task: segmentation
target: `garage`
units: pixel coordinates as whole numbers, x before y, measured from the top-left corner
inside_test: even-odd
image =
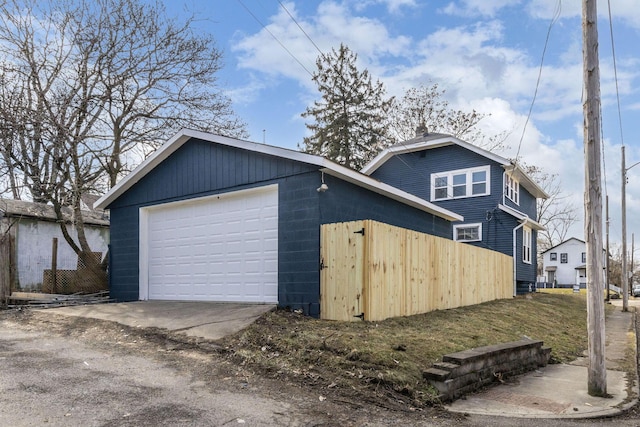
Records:
[[[320,229],[323,224],[368,219],[451,239],[452,221],[462,221],[462,217],[402,191],[318,156],[289,149],[190,130],[182,130],[163,145],[96,202],[95,207],[110,210],[109,289],[111,298],[117,301],[160,300],[243,302],[275,304],[316,317],[320,315],[320,272],[332,261],[321,259]]]
[[[140,208],[140,299],[165,300],[278,303],[278,185],[271,185],[262,187]]]

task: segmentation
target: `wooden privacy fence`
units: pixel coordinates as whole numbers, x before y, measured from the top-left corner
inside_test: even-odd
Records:
[[[513,297],[513,268],[512,257],[493,251],[454,241],[369,220],[321,225],[321,315],[323,319],[350,321],[362,319],[372,321],[476,304],[487,301]]]

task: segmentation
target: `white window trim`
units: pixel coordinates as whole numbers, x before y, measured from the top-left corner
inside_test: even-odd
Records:
[[[505,189],[506,197],[514,203],[519,206],[519,181],[514,177],[508,174],[505,174]]]
[[[482,241],[482,223],[469,223],[465,224],[453,225],[453,237],[454,241],[467,242],[473,242]],[[457,230],[460,228],[471,228],[473,227],[477,227],[478,229],[478,234],[479,238],[471,240],[467,239],[463,240],[459,240],[457,237]]]
[[[465,198],[485,196],[490,194],[491,179],[490,174],[490,165],[479,167],[446,171],[431,174],[431,201],[440,201]],[[466,185],[466,194],[462,196],[453,197],[453,175],[467,174]],[[473,185],[472,178],[472,174],[475,172],[480,172],[482,171],[486,172],[485,192],[481,194],[472,194]],[[447,177],[447,197],[443,198],[435,198],[435,182],[437,178],[442,178]]]
[[[532,232],[531,228],[525,226],[523,229],[523,242],[522,240],[523,246],[523,262],[527,264],[531,264],[532,262],[531,257],[532,259]]]

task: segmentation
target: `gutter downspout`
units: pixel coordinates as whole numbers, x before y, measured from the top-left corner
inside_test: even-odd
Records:
[[[513,231],[513,276],[514,274],[513,281],[513,296],[516,297],[517,295],[517,279],[516,275],[517,271],[516,244],[516,236],[517,230],[523,227],[526,223],[529,218],[525,213],[525,218],[521,224],[514,228]]]

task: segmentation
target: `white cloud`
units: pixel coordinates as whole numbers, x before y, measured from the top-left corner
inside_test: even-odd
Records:
[[[579,18],[581,13],[578,2],[562,2],[561,18],[552,29],[535,103],[523,138],[522,132],[533,97],[538,77],[544,32],[537,41],[529,37],[512,39],[513,23],[508,20],[514,10],[514,2],[475,0],[451,2],[440,12],[476,18],[473,25],[454,25],[445,21],[438,29],[414,33],[412,37],[395,34],[381,18],[366,16],[367,5],[383,4],[394,11],[416,7],[413,1],[371,0],[359,9],[347,1],[321,1],[313,15],[295,17],[324,52],[343,42],[359,55],[360,66],[368,68],[374,78],[382,79],[390,95],[401,96],[408,87],[438,83],[452,107],[492,114],[481,122],[481,128],[489,135],[511,130],[507,143],[512,147],[501,156],[514,157],[520,144],[520,158],[528,164],[542,167],[547,173],[558,174],[565,192],[576,206],[581,217],[584,191],[584,158],[582,142],[582,44]],[[257,89],[260,74],[269,79],[291,78],[307,91],[308,96],[299,95],[301,104],[312,102],[316,92],[308,74],[298,66],[263,29],[256,34],[239,39],[234,50],[240,57],[240,66],[255,73],[257,81],[251,84]],[[281,11],[269,19],[268,27],[297,57],[314,70],[317,52],[288,16]],[[637,98],[640,59],[632,51],[623,55],[618,52],[617,89],[621,94],[623,112],[640,110]],[[603,159],[606,164],[607,185],[611,196],[612,226],[617,225],[613,211],[619,213],[620,164],[619,141],[606,141]],[[640,28],[640,8],[635,0],[612,1],[612,11],[618,22],[623,21],[627,32]],[[603,108],[616,105],[616,86],[611,59],[601,53],[601,88]],[[529,17],[540,20],[550,20],[558,4],[557,0],[518,1],[515,6],[527,11]],[[629,185],[628,190],[629,219],[633,213],[640,227],[640,185]],[[640,184],[640,165],[629,171],[630,182]],[[640,148],[627,150],[628,161],[640,160]],[[582,238],[581,223],[571,233]],[[608,25],[600,29],[601,37],[608,36]],[[610,122],[604,131],[617,131]],[[546,26],[545,21],[537,23],[538,31]],[[603,112],[606,119],[616,109]],[[295,5],[287,3],[289,10],[295,12]],[[601,42],[601,51],[606,47],[604,38]],[[509,16],[498,14],[508,9]],[[600,15],[608,11],[600,7]],[[469,22],[464,19],[453,22]]]
[[[569,18],[578,16],[581,16],[581,2],[575,1],[549,0],[532,0],[527,4],[526,9],[530,16],[537,19],[541,19],[550,20],[559,13],[560,18]]]
[[[311,72],[315,71],[315,61],[317,53],[311,43],[284,10],[279,9],[279,13],[271,18],[264,28],[255,34],[247,36],[236,34],[237,41],[232,48],[237,54],[238,67],[257,71],[269,77],[287,77],[302,82],[310,82],[311,77],[307,71]],[[307,22],[297,19],[298,23],[313,37],[313,28]],[[288,10],[295,16],[296,12],[293,4],[286,4]]]
[[[333,48],[337,49],[341,43],[347,44],[351,50],[359,55],[359,62],[366,67],[373,66],[386,56],[394,56],[406,51],[411,40],[406,36],[392,37],[382,22],[375,19],[359,16],[354,16],[345,4],[328,1],[320,4],[314,17],[306,19],[298,17],[293,2],[285,5],[304,30],[305,34],[284,10],[280,10],[277,15],[271,17],[267,26],[255,34],[238,38],[232,49],[237,53],[239,67],[259,71],[267,75],[291,78],[308,87],[313,88],[310,74],[316,70],[315,62],[319,54],[314,43],[326,54]]]
[[[248,80],[243,86],[229,89],[225,94],[237,105],[245,105],[253,103],[260,96],[260,92],[267,88],[269,85],[268,81],[263,78],[257,78],[253,75],[250,75]]]
[[[389,55],[394,56],[405,53],[410,43],[410,39],[404,36],[392,37],[383,22],[377,19],[361,16],[353,16],[352,11],[343,5],[332,2],[324,2],[319,5],[317,12],[316,24],[318,28],[318,33],[323,35],[325,46],[335,48],[342,42],[349,46],[351,50],[375,63],[380,57]]]
[[[611,16],[615,19],[620,19],[627,25],[636,29],[640,29],[640,8],[637,0],[616,0],[609,2],[598,2],[597,8],[598,14],[598,27],[608,31],[609,5],[611,5]],[[551,20],[560,8],[560,18],[580,18],[582,14],[582,2],[574,1],[548,0],[531,0],[526,7],[526,9],[530,16],[537,19],[544,19]]]
[[[405,9],[410,9],[418,7],[417,0],[351,0],[356,10],[360,11],[373,4],[380,4],[384,5],[387,9],[389,13],[394,14],[399,14]]]
[[[448,4],[440,10],[443,13],[451,15],[468,17],[481,16],[494,17],[498,11],[508,6],[517,6],[521,1],[509,0],[493,0],[489,1],[485,0],[462,0],[457,2],[452,2]]]

